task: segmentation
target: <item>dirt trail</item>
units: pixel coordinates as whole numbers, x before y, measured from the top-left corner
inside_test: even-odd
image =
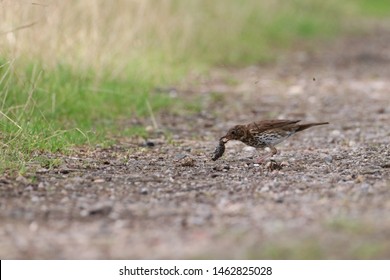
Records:
[[[149,145],[143,147],[131,140],[123,140],[111,149],[98,148],[92,151],[77,150],[70,156],[63,156],[62,165],[52,169],[39,168],[33,176],[0,179],[0,258],[46,258],[50,259],[85,258],[298,258],[390,258],[390,30],[381,29],[369,35],[344,39],[317,51],[291,53],[274,64],[255,66],[242,69],[216,69],[208,78],[196,79],[174,93],[172,98],[184,98],[201,100],[202,112],[183,115],[165,112],[157,118],[159,126],[170,133],[169,140],[156,133]],[[210,161],[210,155],[223,133],[234,124],[269,118],[287,118],[308,121],[329,121],[331,125],[312,128],[294,136],[278,146],[280,153],[275,157],[276,161],[285,163],[282,169],[273,171],[253,164],[255,153],[240,143],[229,142],[224,156],[216,162]]]

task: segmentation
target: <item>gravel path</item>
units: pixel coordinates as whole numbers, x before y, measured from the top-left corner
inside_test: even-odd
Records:
[[[182,86],[171,91],[172,98],[182,98],[200,103],[202,110],[187,115],[182,112],[164,112],[155,117],[159,128],[168,133],[152,132],[148,143],[135,139],[120,139],[113,148],[77,149],[70,155],[45,155],[50,158],[61,158],[61,164],[53,168],[35,167],[36,172],[14,178],[0,177],[0,259],[54,259],[187,258],[313,258],[318,259],[341,258],[390,258],[390,30],[382,28],[372,34],[340,40],[319,50],[292,52],[274,63],[239,69],[216,69],[206,78],[192,77]],[[238,142],[229,142],[223,157],[215,162],[209,159],[220,138],[232,125],[270,118],[300,119],[304,122],[329,121],[330,125],[311,128],[292,137],[278,146],[280,153],[274,157],[277,163],[283,163],[280,170],[254,164],[255,151]]]

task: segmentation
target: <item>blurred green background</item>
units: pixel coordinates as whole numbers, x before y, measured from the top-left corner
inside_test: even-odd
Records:
[[[299,42],[322,42],[349,32],[360,32],[374,19],[390,17],[390,6],[388,0],[346,0],[342,1],[298,0],[291,1],[275,0],[212,0],[166,0],[162,1],[142,0],[120,0],[109,2],[102,0],[91,0],[45,1],[37,3],[16,0],[8,1],[0,1],[0,96],[1,142],[0,169],[23,171],[34,151],[64,151],[74,145],[104,143],[109,139],[108,135],[124,133],[115,120],[146,115],[150,107],[154,111],[174,105],[171,99],[163,95],[155,95],[149,99],[149,93],[156,87],[177,83],[189,73],[205,73],[214,66],[239,66],[272,60],[275,56]],[[134,127],[124,130],[126,134],[143,133],[143,127]]]

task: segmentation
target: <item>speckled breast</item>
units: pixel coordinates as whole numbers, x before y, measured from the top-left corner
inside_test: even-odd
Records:
[[[249,146],[251,146],[257,148],[263,148],[267,147],[268,143],[264,141],[265,140],[261,138],[263,137],[249,137],[245,139],[242,142]]]

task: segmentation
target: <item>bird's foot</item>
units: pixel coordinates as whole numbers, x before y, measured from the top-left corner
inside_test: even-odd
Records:
[[[273,156],[267,155],[266,156],[260,157],[254,162],[260,165],[262,165],[266,163],[268,159],[272,161],[273,161],[273,160],[269,158]]]
[[[256,162],[256,163],[261,165],[266,163],[268,158],[269,159],[273,157],[273,156],[277,154],[278,151],[277,151],[275,147],[269,147],[267,148],[271,149],[271,153],[266,154],[261,157],[258,158]]]

